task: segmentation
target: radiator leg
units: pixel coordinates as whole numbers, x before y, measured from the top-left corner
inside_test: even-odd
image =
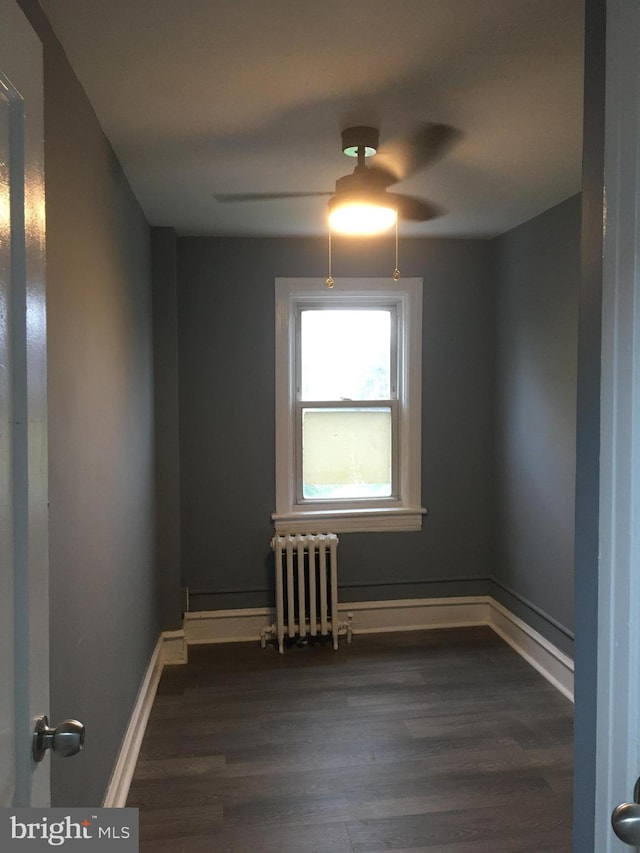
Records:
[[[261,631],[260,640],[261,648],[264,649],[266,648],[266,638],[268,634],[274,634],[276,630],[276,625],[272,624],[267,626]]]
[[[283,550],[281,541],[277,539],[275,563],[276,610],[276,634],[280,653],[283,654],[284,620],[283,569]]]
[[[337,539],[335,536],[330,543],[330,572],[331,594],[331,619],[333,639],[333,649],[338,651],[338,633],[339,629],[338,616],[338,595],[337,572]]]

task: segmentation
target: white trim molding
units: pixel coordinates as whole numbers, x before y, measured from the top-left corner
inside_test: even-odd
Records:
[[[426,508],[419,507],[392,507],[372,509],[359,509],[341,510],[339,518],[334,511],[316,510],[303,510],[290,513],[273,513],[272,518],[276,532],[297,533],[306,533],[310,531],[329,531],[337,533],[354,532],[384,532],[395,531],[410,532],[422,530],[422,516],[427,512]]]
[[[490,599],[490,627],[522,657],[539,672],[570,701],[574,702],[574,663],[570,658],[522,620],[494,599]]]
[[[354,634],[360,634],[476,626],[488,624],[488,598],[484,596],[457,597],[426,599],[410,599],[358,602],[339,604],[339,613],[351,619]]]
[[[139,754],[149,717],[163,669],[165,665],[187,662],[187,644],[184,630],[164,632],[159,637],[142,680],[134,705],[105,794],[103,808],[118,808],[125,807],[131,782]]]
[[[275,608],[248,608],[227,610],[186,612],[184,618],[184,629],[188,645],[210,644],[234,642],[249,642],[260,639],[261,633],[266,625],[273,623],[275,615]]]
[[[340,620],[352,625],[353,634],[358,634],[478,626],[488,626],[494,631],[567,698],[573,701],[574,679],[573,661],[540,634],[489,595],[426,599],[410,599],[339,603]],[[191,612],[185,614],[184,628],[188,645],[196,644],[258,641],[267,627],[273,624],[276,614],[272,607],[228,610]]]
[[[188,645],[184,628],[179,630],[163,632],[161,636],[162,644],[162,650],[161,657],[163,665],[186,664],[188,660]]]
[[[276,506],[272,519],[277,533],[316,532],[417,531],[421,529],[425,510],[420,506],[421,438],[421,396],[422,300],[423,282],[421,278],[404,278],[395,283],[388,278],[352,278],[336,279],[335,288],[327,290],[324,278],[275,278],[276,350],[275,354],[276,478]],[[301,309],[329,307],[336,308],[384,308],[393,312],[395,317],[392,350],[391,388],[388,399],[369,402],[372,406],[388,408],[399,414],[393,417],[393,494],[387,497],[343,500],[312,500],[302,498],[302,448],[300,419],[302,403],[298,379],[299,343],[298,317]],[[362,405],[364,401],[325,401],[314,401],[320,407]]]

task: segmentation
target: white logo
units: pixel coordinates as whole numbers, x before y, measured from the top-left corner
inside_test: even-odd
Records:
[[[94,823],[86,818],[80,822],[73,821],[69,815],[58,821],[51,821],[44,815],[39,822],[21,822],[13,814],[10,818],[12,840],[45,840],[50,846],[60,846],[69,840],[87,840],[95,837],[92,831]],[[125,839],[130,838],[130,827],[98,827],[98,838]],[[96,816],[92,815],[93,820],[96,821]]]

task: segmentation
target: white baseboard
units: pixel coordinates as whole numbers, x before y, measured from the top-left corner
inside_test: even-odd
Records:
[[[574,702],[574,663],[570,658],[523,621],[494,599],[491,599],[490,627],[567,698]]]
[[[131,782],[149,717],[163,669],[166,664],[187,663],[187,645],[184,630],[164,632],[159,637],[142,680],[124,737],[106,791],[102,807],[113,808],[125,807]]]
[[[184,629],[180,629],[175,631],[166,631],[161,634],[162,644],[162,663],[166,665],[183,664],[188,662],[188,645],[186,635]]]
[[[275,609],[265,607],[212,611],[197,611],[184,613],[184,629],[188,645],[209,644],[235,642],[247,642],[259,640],[261,633],[265,627],[273,623],[275,616]]]
[[[339,604],[339,612],[342,617],[348,617],[351,613],[354,634],[406,631],[439,628],[465,627],[488,624],[489,600],[487,596],[468,596],[432,599],[407,599],[359,602]]]
[[[488,624],[488,597],[475,597],[397,600],[339,603],[338,607],[340,619],[345,621],[352,614],[354,633],[375,633],[432,628],[457,627]],[[187,612],[183,622],[188,645],[233,642],[247,642],[259,639],[264,628],[275,622],[275,608],[249,608],[230,610]]]
[[[374,633],[485,625],[490,627],[564,695],[573,701],[573,662],[561,651],[489,595],[451,598],[396,600],[339,603],[339,615],[346,621],[351,613],[353,634]],[[184,628],[188,645],[259,640],[262,631],[274,622],[275,612],[273,608],[250,608],[233,610],[192,612],[185,614]]]

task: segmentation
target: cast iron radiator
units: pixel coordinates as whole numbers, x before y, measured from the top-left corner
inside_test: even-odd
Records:
[[[338,634],[341,629],[346,630],[349,643],[351,639],[351,627],[349,623],[340,624],[338,618],[337,550],[339,539],[335,533],[319,534],[274,535],[271,543],[275,555],[276,623],[265,630],[262,635],[262,646],[266,646],[266,633],[275,633],[280,653],[284,651],[285,637],[294,642],[303,642],[316,637],[331,637],[334,649],[338,649]]]

